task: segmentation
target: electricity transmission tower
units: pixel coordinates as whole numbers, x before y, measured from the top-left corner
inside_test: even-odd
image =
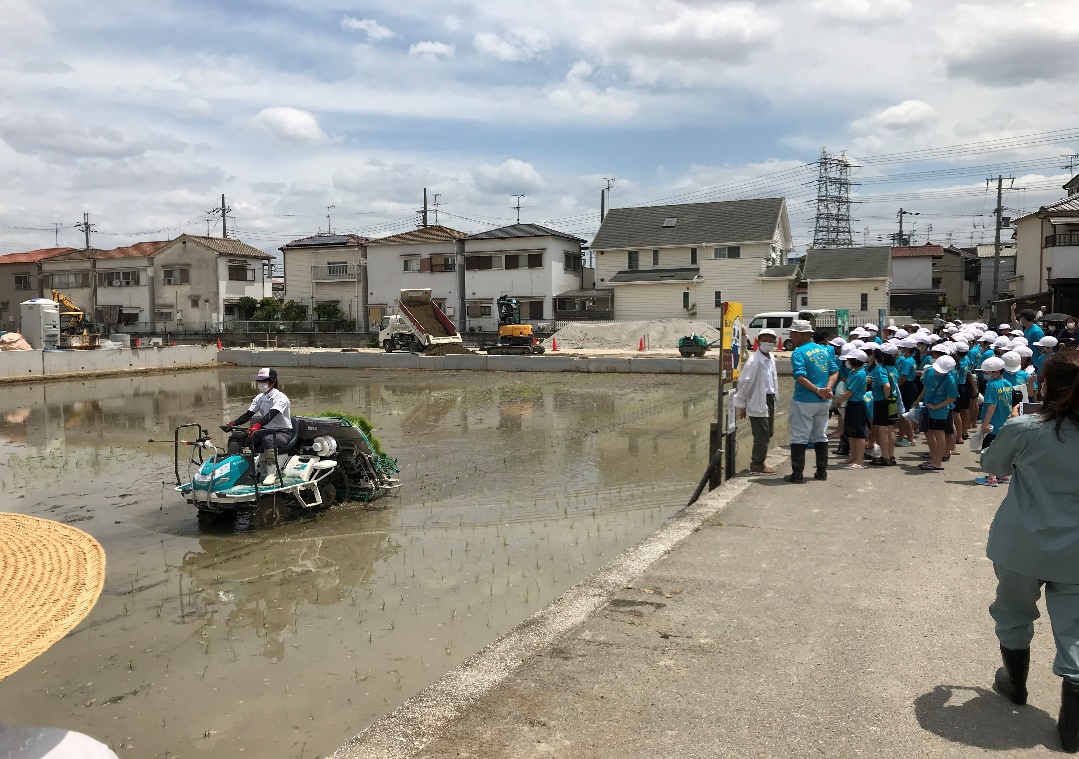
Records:
[[[850,189],[854,184],[850,178],[852,164],[848,161],[844,152],[838,156],[830,155],[822,148],[821,157],[817,163],[819,168],[817,187],[816,213],[814,225],[814,235],[812,247],[816,249],[829,248],[849,247],[853,246],[850,211]]]

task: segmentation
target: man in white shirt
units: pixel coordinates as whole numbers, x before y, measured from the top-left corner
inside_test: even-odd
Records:
[[[259,392],[252,401],[247,411],[234,421],[221,428],[226,430],[242,425],[251,419],[257,417],[256,422],[247,431],[233,432],[228,449],[230,454],[237,454],[241,452],[244,438],[249,435],[252,452],[257,453],[275,448],[285,448],[291,437],[292,427],[289,398],[279,389],[277,371],[271,368],[261,368],[255,379]]]
[[[773,330],[764,329],[757,335],[758,349],[752,353],[740,374],[737,390],[733,398],[738,418],[743,419],[748,415],[751,422],[753,441],[750,471],[759,474],[775,474],[776,470],[765,463],[774,428],[775,399],[778,387],[776,364],[772,354],[777,342],[777,335]]]

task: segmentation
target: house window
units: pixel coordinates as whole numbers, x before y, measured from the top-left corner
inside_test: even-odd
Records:
[[[564,256],[564,270],[569,271],[581,271],[582,267],[581,255],[566,252]]]
[[[229,281],[238,281],[253,282],[255,279],[255,272],[253,268],[249,268],[245,266],[229,266],[228,271]]]
[[[198,296],[190,296],[189,300],[191,308],[195,308],[195,309],[199,308],[200,303]]]
[[[684,291],[682,294],[682,308],[688,310],[690,307],[690,295],[689,291]]]
[[[31,274],[14,274],[14,290],[31,290]]]
[[[533,269],[539,269],[543,268],[543,253],[534,253],[532,254],[528,254],[528,268]]]
[[[466,270],[480,270],[503,269],[503,255],[477,255],[466,257]]]
[[[628,263],[627,266],[629,270],[634,270],[638,269],[638,251],[628,251],[627,255],[628,259]]]
[[[431,263],[431,271],[439,273],[444,272],[451,272],[455,271],[455,259],[452,257],[433,257]]]
[[[542,320],[544,317],[544,300],[533,300],[528,302],[528,320]]]
[[[407,258],[403,259],[403,272],[420,272],[420,259],[418,258]]]
[[[504,265],[506,270],[516,269],[520,268],[519,265],[519,255],[507,254],[504,259]]]
[[[97,272],[98,287],[123,287],[138,286],[142,283],[139,270],[120,270],[116,271]]]
[[[488,303],[484,304],[479,304],[479,315],[481,318],[486,317],[491,317],[493,313],[493,306]]]
[[[868,293],[862,293],[860,296],[860,311],[864,312],[868,311]]]
[[[740,258],[740,246],[721,246],[713,249],[713,259],[736,259]]]
[[[718,309],[722,308],[722,291],[714,291],[714,307]]]
[[[937,290],[941,289],[942,281],[942,277],[933,277],[931,281],[931,285],[932,289]]]
[[[163,269],[163,285],[178,285],[189,284],[189,269],[185,267],[183,268],[167,268]]]
[[[652,267],[659,267],[659,250],[652,250]]]
[[[65,273],[57,273],[49,275],[50,288],[62,290],[75,289],[89,287],[89,274],[85,272],[69,272]]]
[[[809,300],[807,295],[801,295],[800,298],[800,308],[808,308]]]
[[[698,249],[694,247],[695,248],[690,248],[690,261],[691,265],[698,265]]]
[[[237,314],[237,307],[234,305],[224,305],[224,315],[227,317],[235,317]]]
[[[172,310],[163,310],[159,309],[155,311],[155,321],[172,321]]]

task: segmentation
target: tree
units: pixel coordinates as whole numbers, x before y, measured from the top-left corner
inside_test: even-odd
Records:
[[[345,313],[341,310],[337,304],[317,304],[314,309],[317,319],[324,321],[342,321],[347,318]]]
[[[279,318],[283,309],[281,303],[276,299],[271,297],[267,297],[257,301],[257,309],[252,315],[252,320],[261,321],[271,321]]]
[[[290,300],[283,304],[280,309],[280,318],[285,321],[304,321],[307,317],[307,306]]]
[[[259,301],[249,296],[245,296],[238,299],[236,304],[240,320],[251,320],[259,307]]]

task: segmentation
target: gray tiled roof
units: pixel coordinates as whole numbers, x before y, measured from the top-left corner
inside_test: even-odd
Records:
[[[806,255],[802,279],[806,281],[823,280],[889,278],[891,273],[891,247],[856,247],[831,249],[809,250]]]
[[[787,279],[795,277],[797,275],[800,265],[796,263],[797,264],[780,265],[768,267],[760,276],[762,278],[770,278]]]
[[[515,224],[471,235],[465,239],[471,240],[490,239],[507,239],[537,237],[557,237],[583,243],[582,239],[566,233],[538,224]]]
[[[226,256],[246,257],[268,259],[272,258],[271,255],[242,241],[230,238],[219,238],[196,235],[185,235],[181,236],[195,240],[201,244]]]
[[[319,247],[358,247],[367,244],[367,238],[352,234],[325,234],[322,233],[291,241],[280,248],[282,250],[294,248]]]
[[[592,244],[593,249],[617,249],[658,246],[682,246],[769,241],[774,238],[785,202],[783,198],[756,199],[654,206],[614,208],[608,212]],[[664,227],[664,221],[673,218],[677,220],[674,226]]]
[[[609,278],[608,283],[631,283],[677,281],[692,281],[694,277],[699,274],[699,268],[691,268],[647,269],[625,270],[621,271]]]

